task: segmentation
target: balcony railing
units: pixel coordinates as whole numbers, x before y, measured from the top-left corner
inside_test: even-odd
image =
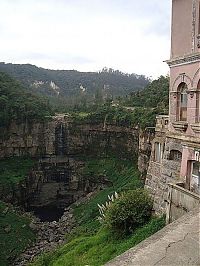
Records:
[[[166,132],[168,129],[169,120],[169,116],[167,115],[158,115],[156,118],[156,126],[155,131],[160,132]]]

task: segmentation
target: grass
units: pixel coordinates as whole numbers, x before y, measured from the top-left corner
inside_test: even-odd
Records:
[[[32,264],[35,266],[82,266],[87,265],[94,266],[103,265],[108,261],[132,247],[156,232],[163,227],[165,223],[164,218],[153,218],[144,226],[135,230],[135,232],[131,235],[121,238],[115,236],[105,228],[97,221],[98,211],[97,203],[101,204],[107,200],[107,196],[110,195],[116,191],[118,192],[136,188],[143,186],[139,178],[139,174],[135,164],[125,160],[119,160],[115,158],[105,158],[103,159],[89,159],[84,170],[84,176],[93,174],[97,177],[103,174],[112,182],[111,186],[99,192],[87,202],[78,206],[74,206],[74,213],[76,220],[79,225],[77,229],[68,238],[68,243],[51,253],[47,253],[40,257]]]
[[[23,180],[33,166],[34,161],[33,160],[29,158],[25,158],[13,157],[14,158],[5,159],[0,161],[0,185],[10,185],[19,183],[22,179]]]
[[[165,223],[164,218],[153,218],[149,223],[142,227],[137,229],[132,235],[126,238],[117,239],[106,229],[102,227],[95,235],[90,236],[78,237],[74,239],[67,244],[60,248],[54,253],[44,255],[36,262],[32,265],[38,266],[42,266],[46,265],[53,266],[75,266],[73,265],[80,266],[88,265],[93,266],[104,265],[108,261],[119,255],[148,237],[156,232],[163,227]]]
[[[0,265],[5,266],[10,265],[19,254],[35,239],[35,235],[29,227],[29,223],[30,221],[25,217],[23,217],[17,214],[10,205],[7,205],[1,201],[0,202]]]
[[[132,189],[137,188],[142,186],[141,180],[139,178],[139,172],[136,167],[135,163],[125,160],[121,160],[114,158],[106,158],[102,159],[91,159],[87,162],[83,173],[85,176],[90,175],[95,175],[98,179],[98,176],[103,175],[107,177],[112,183],[112,186],[108,187],[103,190],[98,192],[91,200],[86,203],[82,204],[78,206],[74,206],[74,214],[76,219],[80,225],[79,230],[86,233],[92,233],[99,228],[99,223],[97,220],[98,213],[98,209],[97,204],[103,204],[107,199],[108,195],[112,195],[115,191],[118,192],[123,191],[127,189]]]

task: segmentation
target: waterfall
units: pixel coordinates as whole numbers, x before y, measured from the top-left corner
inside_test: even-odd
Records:
[[[60,155],[61,156],[65,154],[65,134],[63,124],[61,123],[56,129],[56,155]]]

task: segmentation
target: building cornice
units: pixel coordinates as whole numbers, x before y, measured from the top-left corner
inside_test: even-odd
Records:
[[[182,65],[191,63],[200,62],[200,52],[197,53],[185,56],[172,59],[164,61],[170,66],[168,67],[170,67]]]
[[[185,134],[177,132],[167,131],[166,133],[166,137],[180,140],[186,144],[190,143],[190,145],[195,144],[195,146],[196,146],[200,148],[200,137],[196,136],[192,136],[184,133]]]

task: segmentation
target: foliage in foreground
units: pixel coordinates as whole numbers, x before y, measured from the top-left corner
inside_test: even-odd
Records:
[[[136,163],[125,160],[124,161],[116,158],[105,158],[101,159],[91,159],[87,161],[84,171],[85,176],[93,174],[98,180],[98,177],[103,175],[113,184],[95,194],[91,199],[85,203],[74,207],[74,215],[80,226],[78,231],[87,235],[98,231],[99,227],[99,221],[96,219],[99,215],[98,204],[103,204],[107,200],[107,196],[112,194],[115,192],[119,192],[142,187],[142,183],[140,179],[140,174],[136,167]]]
[[[117,199],[109,205],[107,210],[105,213],[105,225],[114,233],[120,235],[126,235],[132,233],[137,228],[145,224],[149,220],[151,216],[152,206],[152,201],[150,197],[146,191],[142,189],[139,189],[130,191],[124,193]]]
[[[32,231],[29,226],[29,222],[30,222],[28,219],[17,214],[10,205],[7,205],[0,201],[0,265],[5,266],[10,265],[16,257],[18,257],[21,252],[29,245],[30,245],[33,240],[34,242],[35,237],[34,233]]]
[[[67,244],[59,248],[54,252],[46,254],[39,258],[33,265],[36,266],[75,266],[82,266],[87,265],[96,266],[105,264],[105,263],[123,252],[137,244],[163,227],[165,223],[163,218],[154,218],[145,225],[135,230],[134,233],[123,237],[117,237],[112,234],[110,230],[100,225],[97,219],[99,215],[98,208],[98,204],[104,203],[109,195],[113,194],[115,191],[119,192],[142,187],[139,177],[139,173],[136,167],[135,163],[116,159],[117,158],[106,158],[102,159],[92,159],[87,162],[84,172],[84,175],[91,174],[92,171],[96,177],[103,174],[112,182],[112,186],[108,187],[94,195],[92,198],[85,203],[74,207],[74,214],[79,226],[71,236],[67,236],[68,240]]]
[[[101,228],[95,235],[89,236],[76,237],[71,241],[53,253],[44,255],[36,262],[32,265],[37,266],[75,266],[82,266],[86,265],[97,266],[104,265],[108,261],[119,255],[128,249],[136,245],[145,239],[159,230],[164,227],[165,221],[163,217],[161,218],[155,218],[151,220],[144,226],[135,230],[133,234],[124,238],[114,238],[111,232],[104,228]]]

